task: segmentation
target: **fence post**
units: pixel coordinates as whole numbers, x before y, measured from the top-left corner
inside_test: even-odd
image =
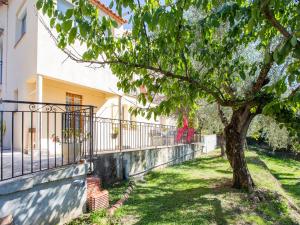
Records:
[[[123,134],[122,129],[122,121],[123,120],[119,119],[119,150],[122,151],[122,137],[123,135],[122,132]]]
[[[94,112],[93,114],[94,107],[92,106],[90,106],[90,172],[92,172],[93,168],[92,170],[93,162],[92,164],[93,155],[93,148],[94,146],[93,141],[94,137],[93,133],[94,127]]]
[[[140,122],[139,136],[139,138],[140,150],[142,147],[142,123]]]

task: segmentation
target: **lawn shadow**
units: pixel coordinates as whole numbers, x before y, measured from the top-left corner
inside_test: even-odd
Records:
[[[146,183],[139,183],[132,197],[131,196],[125,206],[128,210],[130,215],[139,215],[139,219],[131,224],[173,224],[174,222],[177,224],[205,224],[209,221],[216,224],[224,225],[228,224],[225,217],[227,215],[233,215],[237,209],[232,207],[230,211],[223,209],[220,198],[224,195],[242,192],[231,188],[232,180],[226,177],[206,178],[197,178],[193,179],[185,174],[163,171],[151,172],[145,177]],[[220,160],[216,157],[213,159],[209,159],[203,160],[201,159],[179,165],[181,170],[188,166],[198,168],[204,165],[200,165],[203,161]],[[219,173],[227,173],[228,171],[224,170]],[[171,166],[176,169],[178,166]]]
[[[300,199],[300,179],[299,177],[295,177],[294,178],[295,174],[280,171],[279,173],[277,170],[269,168],[267,164],[265,163],[269,161],[271,161],[278,166],[280,166],[284,168],[295,168],[299,167],[300,163],[292,159],[282,159],[278,156],[275,155],[273,156],[268,155],[263,152],[258,152],[256,153],[260,156],[258,157],[248,157],[247,160],[248,162],[248,159],[250,163],[254,163],[261,166],[270,172],[276,179],[280,181],[281,187],[288,193],[295,198],[295,199],[298,203],[299,207]],[[263,161],[265,158],[266,162],[265,161]]]
[[[172,166],[163,170],[152,172],[145,177],[145,182],[138,184],[132,195],[122,208],[126,224],[214,224],[223,225],[232,224],[232,221],[245,220],[247,224],[253,224],[252,217],[258,221],[264,221],[267,217],[273,222],[280,220],[283,221],[290,221],[289,216],[280,214],[281,206],[281,201],[276,205],[270,202],[266,202],[259,205],[249,202],[248,195],[243,191],[231,188],[232,181],[231,176],[227,176],[231,173],[228,161],[220,157],[212,157],[208,156],[203,158],[197,159],[178,165]],[[269,170],[265,163],[257,157],[251,156],[246,158],[249,164],[254,164],[262,169]],[[294,224],[292,223],[282,223],[285,224]]]

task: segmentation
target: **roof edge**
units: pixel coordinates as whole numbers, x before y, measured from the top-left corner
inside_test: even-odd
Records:
[[[114,12],[109,8],[102,3],[98,0],[90,0],[91,3],[113,18],[117,22],[122,25],[128,22],[126,21],[128,20],[126,20]]]

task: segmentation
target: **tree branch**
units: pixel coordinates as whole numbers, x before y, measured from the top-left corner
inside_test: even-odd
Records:
[[[102,66],[106,65],[121,64],[128,67],[140,69],[144,69],[161,74],[168,78],[177,80],[187,82],[192,85],[194,85],[196,89],[204,90],[208,94],[214,97],[219,104],[223,106],[236,106],[242,103],[241,102],[226,100],[220,91],[217,88],[215,92],[209,87],[213,84],[203,83],[196,79],[190,76],[188,77],[173,73],[172,71],[164,70],[162,68],[149,65],[134,63],[127,62],[121,59],[119,59],[116,55],[114,60],[106,60],[102,57],[102,61],[96,60],[84,60],[80,54],[76,52],[76,55],[70,50],[66,48],[61,48],[62,51],[72,60],[78,63],[85,63],[94,64]],[[58,44],[58,40],[54,35],[51,30],[46,24],[42,17],[38,15],[39,19],[51,37],[54,41],[57,46]]]
[[[290,94],[288,98],[294,97],[300,90],[300,83]]]
[[[224,113],[221,108],[220,104],[217,104],[218,112],[220,118],[222,122],[225,127],[228,126],[229,123]]]
[[[254,94],[260,91],[262,87],[268,83],[267,79],[266,79],[270,70],[272,66],[274,61],[273,58],[273,56],[269,63],[263,65],[263,66],[260,71],[259,75],[255,83],[252,88],[252,93]],[[272,56],[272,54],[270,55]]]
[[[271,11],[270,10],[268,6],[269,5],[267,5],[262,8],[262,11],[266,19],[270,22],[272,26],[278,30],[283,36],[287,38],[291,38],[293,36],[278,22],[280,21],[277,21],[275,17]]]
[[[288,31],[275,17],[273,13],[269,8],[268,4],[267,3],[264,7],[263,5],[262,11],[265,17],[273,27],[279,31],[284,37],[288,39],[292,38],[293,35],[290,33]],[[300,48],[300,43],[297,39],[297,43],[296,47],[299,48]]]

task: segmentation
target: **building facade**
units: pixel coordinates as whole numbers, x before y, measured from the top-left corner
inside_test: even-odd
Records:
[[[50,22],[48,17],[37,11],[35,4],[37,0],[0,0],[0,95],[1,99],[17,101],[85,105],[94,106],[94,113],[97,118],[109,118],[117,121],[101,122],[100,132],[106,125],[110,129],[101,133],[99,143],[103,139],[107,139],[114,134],[120,133],[120,120],[124,120],[157,124],[171,124],[172,120],[165,118],[147,119],[141,116],[134,117],[129,111],[130,107],[141,107],[134,96],[125,94],[117,88],[117,77],[113,74],[108,65],[102,68],[94,69],[87,64],[74,62],[60,49],[56,45],[55,38],[56,32],[48,27]],[[26,112],[28,105],[23,104],[11,103],[3,110],[7,111],[2,116],[6,124],[1,136],[3,150],[18,151],[38,149],[41,153],[42,149],[62,149],[62,144],[57,148],[57,140],[63,138],[68,130],[82,130],[89,125],[84,116],[71,118],[64,113],[47,114],[42,112],[43,109],[36,108],[35,112]],[[118,23],[118,27],[113,29],[113,34],[120,35],[124,32],[123,26],[126,21],[97,0],[89,0],[98,8],[100,17],[110,17]],[[72,6],[71,1],[67,0],[55,0],[56,8],[63,13]],[[121,135],[133,136],[133,132],[140,136],[143,131],[136,129],[125,129]],[[113,148],[130,145],[126,143],[125,138],[122,143],[116,138],[112,138]],[[85,46],[75,42],[73,49],[80,53],[84,52]],[[148,136],[153,133],[148,126],[144,129]],[[104,145],[98,148],[106,148]],[[138,127],[132,125],[129,127]]]
[[[0,8],[0,64],[1,68],[0,77],[1,89],[0,97],[3,99],[27,101],[46,102],[89,105],[97,106],[96,110],[97,116],[109,118],[130,120],[131,119],[156,123],[166,123],[166,119],[150,120],[145,120],[143,117],[133,118],[128,111],[130,107],[138,104],[135,98],[124,94],[117,87],[117,78],[112,73],[109,66],[95,69],[83,63],[77,63],[68,58],[66,54],[57,47],[45,24],[49,25],[49,19],[38,12],[35,6],[35,0],[2,0]],[[118,35],[124,32],[123,25],[126,21],[96,0],[90,1],[98,8],[101,16],[111,17],[118,23],[119,27],[113,30],[114,35]],[[56,5],[57,9],[64,13],[72,4],[67,0],[57,0]],[[85,47],[76,42],[73,48],[82,53]],[[56,32],[52,29],[53,35]]]

